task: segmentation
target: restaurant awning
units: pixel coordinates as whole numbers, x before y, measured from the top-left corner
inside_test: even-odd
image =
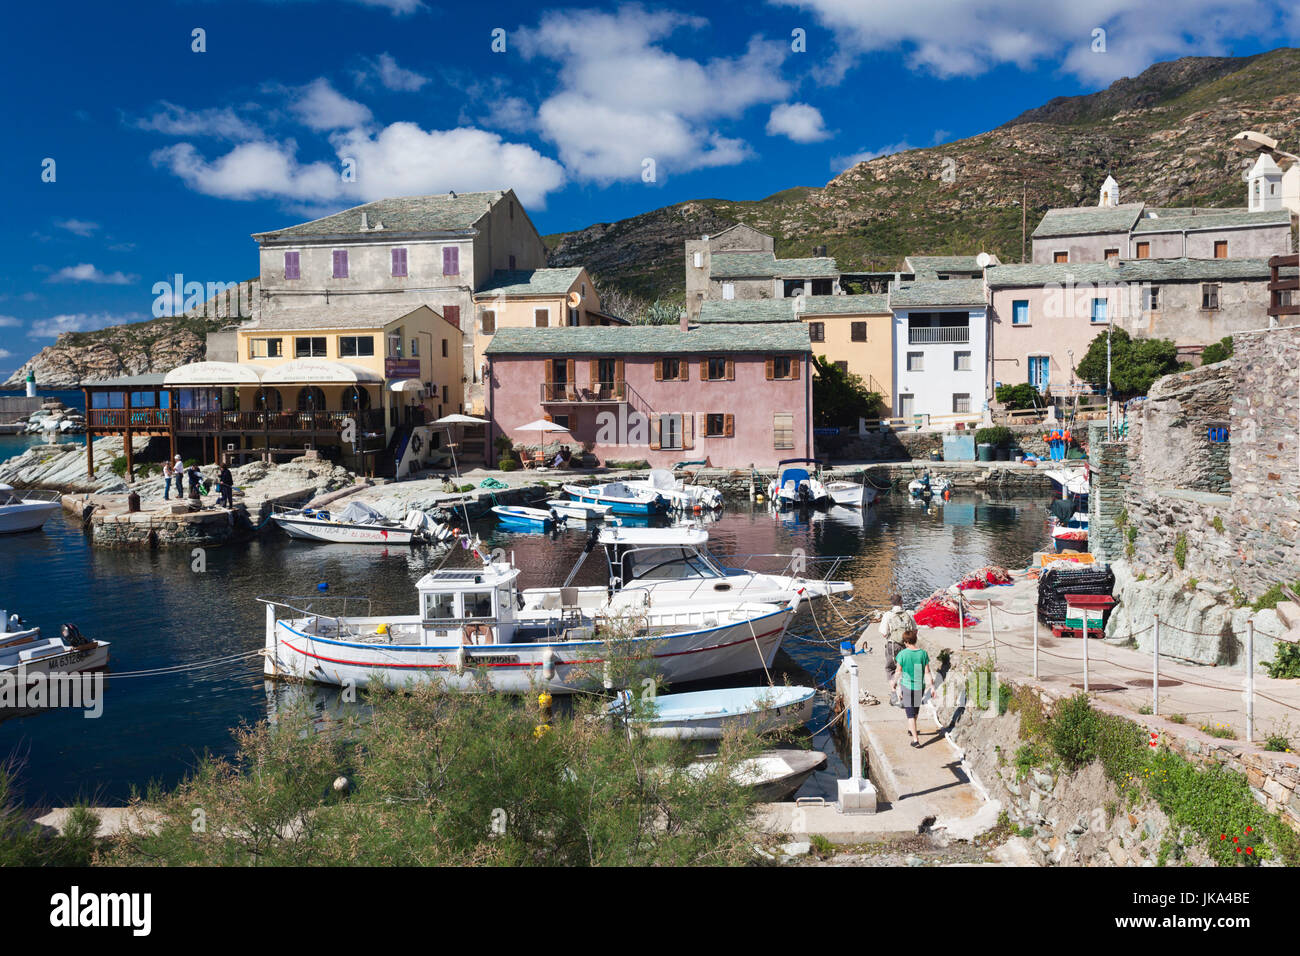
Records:
[[[167,373],[163,381],[163,386],[214,386],[255,385],[260,384],[262,369],[255,366],[228,362],[207,361],[185,364]]]
[[[342,362],[308,359],[299,359],[265,369],[260,382],[266,385],[289,384],[382,384],[382,376],[364,367]]]
[[[394,392],[420,392],[424,387],[423,383],[416,379],[399,379],[390,381],[389,385],[389,389]]]

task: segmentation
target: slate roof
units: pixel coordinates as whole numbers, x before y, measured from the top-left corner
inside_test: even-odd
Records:
[[[835,277],[839,275],[838,265],[833,257],[777,259],[772,253],[714,253],[711,258],[710,278],[748,278],[761,277],[770,278]]]
[[[1134,203],[1111,207],[1077,207],[1049,210],[1032,233],[1032,238],[1045,238],[1083,234],[1106,233],[1128,233],[1142,213],[1143,203]]]
[[[301,307],[268,314],[264,312],[257,321],[240,326],[241,330],[256,331],[280,331],[342,329],[378,329],[425,306],[390,308],[351,308],[344,306],[331,305],[323,307]],[[436,314],[441,315],[440,309],[429,307]]]
[[[562,295],[567,293],[582,272],[582,267],[545,268],[530,270],[497,270],[475,295],[476,299],[493,297],[497,294],[516,296]]]
[[[881,294],[864,294],[860,295],[833,295],[805,296],[798,298],[746,300],[707,300],[702,303],[698,322],[702,324],[715,323],[746,323],[789,322],[812,316],[843,314],[889,314],[888,296]],[[796,303],[800,311],[796,313]]]
[[[1243,209],[1148,209],[1146,213],[1156,213],[1154,217],[1143,214],[1133,228],[1133,233],[1141,233],[1190,230],[1204,230],[1243,226],[1290,225],[1290,213],[1288,209],[1254,212]]]
[[[771,322],[760,324],[720,324],[695,326],[683,332],[678,325],[611,327],[499,328],[484,354],[493,356],[508,355],[569,356],[606,354],[613,355],[645,354],[649,355],[753,352],[772,353],[807,352],[812,350],[806,325],[798,322]]]
[[[986,305],[983,279],[924,280],[918,280],[893,287],[889,295],[890,308],[907,308],[925,306],[956,306],[982,307]]]
[[[397,235],[467,231],[506,195],[505,191],[459,193],[454,196],[447,193],[427,196],[388,198],[358,206],[313,221],[252,235],[258,241],[267,240],[337,236],[365,236],[391,234]],[[361,218],[363,211],[367,217],[368,231],[361,233]],[[382,223],[383,230],[374,229]]]
[[[1134,259],[1112,260],[1119,265],[1113,266],[1106,262],[1069,264],[1007,265],[989,268],[985,274],[989,288],[1022,288],[1066,283],[1067,279],[1077,284],[1107,285],[1122,282],[1210,281],[1268,279],[1271,273],[1265,259]]]

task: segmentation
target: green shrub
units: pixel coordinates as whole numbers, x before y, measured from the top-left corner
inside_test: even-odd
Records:
[[[983,444],[992,445],[996,447],[1009,445],[1013,436],[1009,428],[1002,426],[993,426],[979,429],[975,432],[974,440],[977,445]]]
[[[1013,385],[998,385],[995,391],[996,401],[1004,405],[1010,410],[1020,410],[1037,408],[1043,404],[1038,391],[1031,383],[1020,383]]]
[[[1049,733],[1052,747],[1069,770],[1075,770],[1091,762],[1096,755],[1095,742],[1098,730],[1098,719],[1085,694],[1080,693],[1060,703],[1052,717]]]
[[[518,464],[514,458],[508,457],[503,457],[498,460],[498,470],[506,472],[517,470]]]
[[[1221,534],[1225,532],[1225,526],[1221,516],[1215,515],[1211,522],[1212,526],[1217,532]]]
[[[1274,660],[1264,664],[1265,669],[1269,676],[1276,679],[1288,679],[1300,677],[1300,645],[1282,642],[1276,643],[1276,654]]]
[[[120,477],[125,476],[127,469],[127,461],[125,456],[117,456],[112,461],[110,467],[113,473]]]
[[[1180,534],[1175,543],[1173,555],[1176,564],[1180,570],[1185,568],[1187,553],[1187,543],[1185,535]]]
[[[1291,752],[1291,746],[1289,738],[1283,733],[1279,732],[1273,732],[1266,735],[1266,745],[1264,749],[1271,752],[1282,752],[1287,753]]]
[[[1284,584],[1278,583],[1270,588],[1255,601],[1251,605],[1254,610],[1275,609],[1278,604],[1289,599],[1283,590]],[[1300,580],[1290,583],[1290,590],[1300,591]]]
[[[1049,749],[1041,743],[1031,741],[1018,747],[1013,758],[1013,762],[1017,772],[1017,780],[1021,780],[1028,776],[1031,771],[1047,764],[1052,755]]]
[[[1201,357],[1202,365],[1208,365],[1223,361],[1232,356],[1234,350],[1233,339],[1230,335],[1222,338],[1219,342],[1210,344],[1204,348]]]
[[[1220,739],[1237,739],[1237,734],[1234,728],[1230,725],[1217,722],[1212,724],[1201,725],[1200,730],[1210,736]]]

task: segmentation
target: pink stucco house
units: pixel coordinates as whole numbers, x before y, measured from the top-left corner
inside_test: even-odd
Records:
[[[569,432],[550,437],[581,445],[603,462],[647,459],[653,467],[668,467],[681,460],[707,460],[714,466],[731,468],[770,467],[782,459],[811,456],[811,351],[807,326],[799,322],[740,325],[529,328],[500,328],[487,350],[489,443],[502,433],[524,447],[539,444],[539,432],[517,430],[519,426],[546,416]]]

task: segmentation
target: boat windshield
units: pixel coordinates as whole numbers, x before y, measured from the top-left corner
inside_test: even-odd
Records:
[[[18,505],[24,503],[16,494],[11,491],[5,490],[0,490],[0,506]]]
[[[674,547],[659,547],[629,550],[622,555],[623,581],[675,580],[718,577],[722,574],[707,556],[692,548]]]

